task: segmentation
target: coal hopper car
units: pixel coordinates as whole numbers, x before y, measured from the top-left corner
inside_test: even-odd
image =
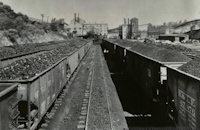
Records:
[[[6,90],[8,89],[3,90],[4,86],[2,88],[2,92],[5,91],[8,93],[7,95],[12,97],[5,97],[0,91],[0,96],[3,97],[0,103],[0,106],[11,106],[8,110],[2,107],[1,108],[1,112],[4,112],[8,114],[1,114],[0,119],[4,118],[9,123],[2,123],[5,121],[1,120],[0,121],[2,130],[9,128],[7,126],[8,124],[14,123],[13,130],[15,129],[32,130],[36,129],[38,125],[48,110],[52,105],[55,101],[57,97],[69,80],[88,51],[92,45],[92,41],[85,41],[85,43],[80,46],[76,46],[75,49],[71,49],[69,53],[58,61],[47,68],[43,71],[37,74],[33,77],[27,79],[23,79],[1,80],[0,83],[1,88],[1,84],[6,86],[10,85],[13,90]],[[13,100],[11,105],[9,100],[11,100]],[[5,99],[8,98],[9,102]],[[16,110],[11,110],[15,108]],[[12,111],[17,111],[13,113]]]

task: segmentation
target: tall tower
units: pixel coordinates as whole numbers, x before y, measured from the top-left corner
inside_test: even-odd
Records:
[[[138,33],[138,19],[136,18],[132,18],[131,21],[131,28],[132,34],[131,34],[134,38]]]

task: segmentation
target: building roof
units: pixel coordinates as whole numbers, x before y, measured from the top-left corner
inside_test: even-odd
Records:
[[[174,29],[181,27],[186,26],[189,24],[193,23],[198,22],[200,21],[200,19],[196,19],[196,20],[189,21],[176,26],[174,26]]]
[[[119,27],[115,27],[117,28],[110,29],[109,28],[108,33],[119,33]]]

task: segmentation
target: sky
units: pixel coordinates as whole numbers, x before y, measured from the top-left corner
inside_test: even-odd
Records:
[[[60,18],[64,18],[66,23],[69,23],[74,17],[74,13],[79,13],[80,18],[84,19],[88,23],[95,23],[93,22],[102,23],[108,23],[109,29],[117,27],[123,23],[125,18],[133,18],[135,17],[139,19],[139,25],[150,23],[154,25],[159,25],[165,22],[185,20],[190,21],[188,20],[200,19],[200,10],[199,6],[200,4],[200,0],[0,0],[5,4],[9,5],[16,12],[20,12],[29,16],[30,17],[41,19],[41,14],[45,14],[44,20],[47,20],[47,15],[50,19],[55,18],[59,19]]]

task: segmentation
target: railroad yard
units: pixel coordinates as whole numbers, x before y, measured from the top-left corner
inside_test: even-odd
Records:
[[[94,1],[55,0],[29,1],[3,0],[0,4],[0,122],[0,130],[200,130],[200,27],[199,10],[200,1],[194,0],[186,3],[181,0],[173,1],[157,1],[153,0],[143,1],[136,0]]]
[[[28,45],[24,46],[3,47],[2,52],[6,54],[1,59],[1,66],[0,73],[1,77],[0,84],[2,88],[0,95],[4,99],[1,105],[7,105],[10,109],[0,109],[8,114],[6,118],[7,125],[2,125],[2,128],[35,129],[42,130],[82,129],[89,130],[101,129],[104,130],[120,130],[146,128],[165,128],[167,129],[181,127],[185,120],[190,125],[184,124],[190,129],[194,129],[198,128],[198,118],[196,118],[198,111],[195,107],[199,98],[196,96],[198,88],[199,76],[198,68],[199,58],[198,59],[199,52],[195,50],[178,45],[135,42],[123,40],[109,39],[102,39],[102,41],[94,42],[90,39],[70,39],[63,41]],[[10,106],[7,104],[6,100],[11,102]],[[29,49],[34,46],[33,50]],[[182,103],[186,103],[184,107]]]

